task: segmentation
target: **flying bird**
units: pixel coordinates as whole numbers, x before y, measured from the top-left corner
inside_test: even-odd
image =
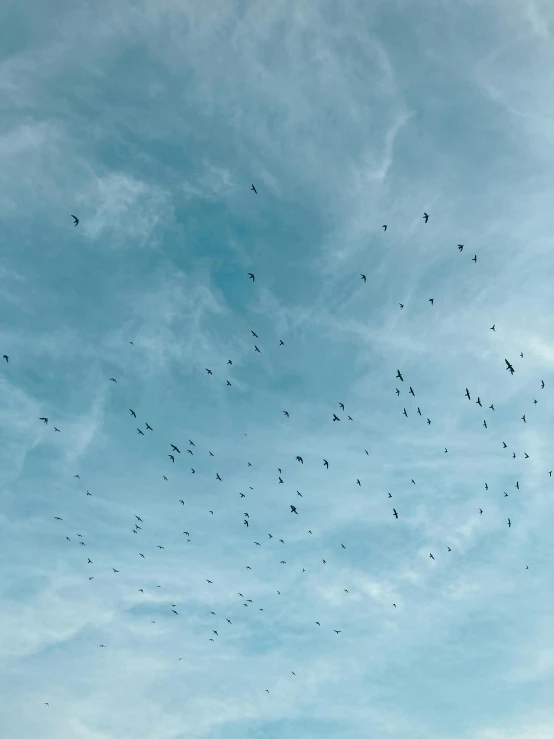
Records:
[[[510,372],[513,375],[515,371],[512,365],[509,363],[507,359],[505,359],[506,366],[506,370]]]
[[[173,455],[169,454],[168,453],[168,457],[172,460],[173,464],[175,461],[175,459]]]
[[[299,513],[294,505],[290,505],[291,512],[297,514]]]
[[[135,410],[129,409],[130,412],[135,419],[136,417],[136,413],[133,411]]]
[[[470,394],[468,389],[466,386],[465,396],[470,400],[471,400]]]
[[[340,421],[340,418],[334,414],[333,415],[333,422],[338,421]]]
[[[206,368],[205,368],[207,373],[210,375],[213,375],[213,373],[210,369]]]
[[[257,191],[253,183],[251,186],[251,191],[254,191],[255,194],[257,194]]]
[[[111,380],[112,382],[117,383],[117,380],[114,378],[110,378],[110,382]]]
[[[424,212],[423,217],[423,218],[426,224],[428,222],[429,216],[428,214]]]
[[[173,451],[178,452],[176,453],[181,453],[179,449],[173,444],[170,444],[171,447]]]
[[[296,460],[301,463],[303,464],[303,458],[300,456],[296,456]]]
[[[410,385],[409,392],[411,395],[415,397],[415,394],[411,386]]]
[[[364,274],[360,274],[361,278],[364,282],[364,284],[367,280],[366,275]]]
[[[74,227],[76,227],[79,223],[79,217],[78,219],[75,215],[71,214],[72,219],[73,217],[74,223]]]
[[[495,324],[492,325],[494,326],[490,327],[490,331],[491,330],[495,332]]]
[[[511,527],[511,521],[509,517],[508,520],[508,527]]]
[[[38,419],[42,421],[43,421],[46,426],[48,424],[48,420],[50,420],[46,417],[42,417]]]
[[[144,435],[144,433],[141,429],[137,427],[137,431],[139,434],[140,435]]]
[[[434,302],[434,298],[430,298],[428,302],[430,302],[433,306]]]
[[[329,468],[329,464],[327,460],[325,459],[323,459],[323,463],[324,465],[327,469]]]
[[[472,258],[472,262],[473,260],[476,264],[477,260],[477,255],[476,255]]]
[[[252,281],[253,283],[255,280],[255,276],[254,274],[249,272],[250,273],[247,273],[249,277]]]
[[[462,244],[458,244],[457,246],[460,252],[462,252],[463,251],[464,245]]]
[[[403,410],[403,414],[406,416],[404,417],[408,417],[405,407]]]
[[[396,509],[393,508],[393,514],[396,519],[398,519],[398,514],[396,510]]]
[[[151,431],[153,430],[151,426],[146,422],[145,421],[145,426],[147,430],[151,430]]]
[[[433,555],[432,554],[431,552],[429,555],[430,558],[434,560],[435,559]]]
[[[291,417],[289,415],[289,412],[287,411],[283,411],[283,413],[287,418]]]
[[[385,224],[382,226],[384,231],[386,232],[387,229],[387,225]]]
[[[397,373],[395,377],[399,379],[403,382],[403,377],[400,371],[400,370],[397,369]]]
[[[400,303],[399,302],[400,309],[403,310],[404,304]]]
[[[3,359],[5,359],[6,363],[9,363],[9,356],[5,354],[3,355]]]

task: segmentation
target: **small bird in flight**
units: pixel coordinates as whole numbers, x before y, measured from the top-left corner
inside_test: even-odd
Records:
[[[508,520],[508,527],[511,527],[511,521],[509,517]]]
[[[79,224],[79,220],[75,215],[71,214],[72,219],[73,217],[74,223],[74,227],[75,227]]]
[[[253,283],[255,280],[255,276],[254,274],[249,272],[250,273],[247,273],[249,277],[252,281]]]
[[[387,229],[387,225],[385,224],[382,226],[384,231],[386,232]]]
[[[146,422],[145,421],[145,425],[147,430],[151,430],[151,431],[153,430],[151,426]]]
[[[323,463],[324,465],[327,469],[329,468],[329,464],[327,460],[325,459],[323,459]]]
[[[401,310],[402,310],[404,306],[404,304],[400,303],[399,304]]]
[[[251,186],[251,191],[254,191],[255,194],[257,194],[257,191],[253,183]]]
[[[509,363],[507,359],[505,359],[506,366],[506,370],[511,372],[510,373],[513,375],[515,370],[514,370],[513,366]]]
[[[434,560],[435,559],[433,555],[432,554],[431,552],[429,555],[430,558]]]
[[[364,284],[367,280],[366,275],[364,274],[360,274],[361,278],[364,282]]]
[[[49,419],[45,417],[42,417],[38,419],[42,421],[45,423],[46,426],[48,423],[48,421]]]
[[[133,417],[136,418],[136,413],[133,411],[135,410],[129,409],[130,412]]]
[[[396,519],[398,519],[398,514],[396,510],[396,509],[393,508],[393,514]]]
[[[460,252],[462,252],[463,251],[464,245],[462,244],[458,244],[457,246]]]
[[[428,302],[430,302],[433,306],[434,302],[434,298],[430,298]]]
[[[476,264],[477,260],[477,255],[476,255],[472,258],[472,262],[473,260]]]
[[[173,455],[169,454],[168,453],[168,457],[172,460],[173,464],[175,461],[175,459]]]
[[[423,217],[423,218],[426,224],[428,222],[429,216],[428,214],[424,212]]]
[[[403,377],[400,371],[401,370],[397,370],[396,378],[401,379],[399,380],[403,381]]]
[[[9,362],[9,356],[7,355],[3,355],[3,357],[8,364]]]
[[[173,451],[178,452],[176,453],[181,453],[179,449],[173,444],[170,444],[171,447]]]
[[[299,513],[294,505],[290,505],[291,512],[297,514]]]
[[[490,331],[491,330],[495,332],[495,324],[492,325],[494,326],[490,327]]]

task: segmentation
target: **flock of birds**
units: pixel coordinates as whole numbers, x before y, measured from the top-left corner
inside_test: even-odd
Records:
[[[180,441],[178,445],[169,441],[167,455],[168,461],[172,468],[176,463],[176,459],[184,453],[190,455],[192,464],[202,454],[210,458],[215,458],[215,453],[208,449],[198,450],[193,439],[188,439],[188,445],[186,450]],[[333,412],[330,418],[333,422],[341,422],[344,413],[348,421],[353,422],[353,417],[346,412],[344,403],[340,402],[337,405],[337,412]],[[134,514],[134,525],[130,530],[134,536],[139,536],[144,522],[140,515]],[[253,604],[252,600],[239,591],[238,595],[244,608],[257,607],[258,611],[263,612],[263,608]],[[139,436],[155,433],[154,428],[145,420],[143,427],[136,425],[136,430]],[[89,581],[93,581],[97,574],[95,567],[94,560],[87,556],[86,564],[94,574],[87,575]],[[214,643],[219,636],[219,629],[210,627],[207,639]],[[302,515],[302,508],[293,503],[289,503],[291,515]],[[242,516],[245,532],[250,529],[250,516],[247,510]],[[404,373],[398,368],[395,378],[399,383],[404,388]],[[505,358],[505,369],[513,376],[515,372],[513,364]],[[168,604],[168,608],[173,615],[180,616],[176,603]],[[406,395],[414,399],[415,405],[416,392],[410,384]],[[218,484],[225,481],[214,467],[214,479]],[[399,520],[400,514],[396,507],[391,507],[391,514],[395,519]],[[277,468],[279,485],[284,483],[282,468]],[[76,534],[79,545],[85,547],[86,543],[80,533]],[[47,427],[51,420],[46,416],[37,419]],[[304,457],[298,453],[294,460],[299,464],[304,465]],[[137,414],[133,408],[129,408],[129,413],[133,421],[137,421]],[[323,457],[321,463],[324,469],[329,469],[329,461]],[[64,523],[64,518],[58,514],[52,517],[58,523]],[[472,398],[470,390],[465,387],[465,396],[470,402]],[[247,275],[253,284],[256,278],[254,273],[248,271]],[[414,412],[423,418],[422,409],[417,405]],[[252,543],[254,547],[262,547],[262,542],[253,539]],[[183,533],[187,538],[187,542],[191,542],[191,534],[186,529]],[[475,402],[479,407],[483,409],[482,399],[478,396]],[[146,559],[145,553],[137,550],[137,558]],[[233,622],[229,617],[225,617],[225,625],[233,626]],[[397,385],[394,390],[398,398],[403,392]],[[510,529],[512,526],[512,518],[507,516],[506,524]],[[162,479],[167,482],[169,471],[161,473]],[[79,217],[72,215],[75,228],[79,223]],[[179,499],[176,504],[182,506],[186,506],[185,499]],[[196,475],[196,467],[191,465],[189,474]],[[251,329],[253,339],[259,341],[259,335]],[[342,634],[342,629],[333,628],[332,631],[337,635]],[[429,215],[425,212],[422,217],[426,224],[429,220]],[[286,410],[281,411],[286,419],[290,418],[290,413]],[[275,537],[272,533],[267,532],[268,543]],[[487,410],[495,412],[494,403],[490,403]],[[405,405],[402,411],[403,416],[408,418],[408,412]],[[212,368],[205,368],[207,375],[213,376]],[[213,585],[214,580],[205,577],[207,585]],[[3,358],[7,364],[10,360],[10,356],[4,353]],[[113,574],[117,575],[121,571],[116,567],[112,567]],[[254,351],[261,354],[261,349],[254,343]],[[526,413],[522,414],[521,419],[523,423],[527,423]],[[483,418],[483,427],[488,430],[487,419]],[[461,253],[464,248],[464,244],[457,244],[458,249]],[[368,276],[361,273],[361,278],[365,284]],[[277,541],[282,545],[286,544],[282,538],[277,537]],[[429,417],[425,416],[427,425],[431,425],[432,421]],[[434,552],[429,552],[429,559],[435,560]],[[61,433],[61,430],[52,424],[55,433]],[[64,532],[65,539],[71,542],[71,536]],[[108,378],[112,383],[117,384],[117,378]],[[541,379],[539,388],[544,389],[545,383]],[[303,498],[303,494],[297,490],[296,497]],[[241,499],[246,498],[246,492],[239,493]],[[257,190],[252,183],[251,190],[257,195]],[[528,452],[523,452],[524,460],[529,458]],[[491,331],[496,332],[496,325],[494,324],[490,327]],[[428,302],[434,306],[434,298],[430,297]],[[361,487],[361,480],[356,477],[356,484]],[[502,440],[502,448],[507,449],[508,445]],[[520,489],[519,481],[515,482],[515,489]],[[157,548],[164,551],[164,546],[158,543]],[[321,628],[321,621],[317,620],[314,624]],[[214,516],[214,510],[208,510],[207,514]],[[280,339],[279,346],[285,346],[284,340]],[[488,491],[488,483],[484,481],[484,489]],[[226,365],[232,365],[233,361],[229,358]],[[252,570],[251,565],[245,565],[246,570]],[[100,643],[99,648],[106,648],[106,644]],[[388,225],[383,225],[383,232],[387,231]],[[286,565],[286,560],[282,559],[279,564]],[[75,473],[74,478],[80,480],[80,475]],[[534,397],[532,405],[536,405],[538,401]],[[215,618],[216,613],[211,610],[210,615]],[[247,466],[252,467],[252,463],[246,460]],[[512,451],[512,458],[516,459],[516,453]],[[479,515],[483,515],[483,509],[479,508]],[[447,546],[445,551],[452,552],[451,548]],[[477,264],[477,254],[472,261]],[[231,382],[227,379],[227,386],[232,386]],[[444,453],[448,454],[448,448],[444,447]],[[307,528],[308,534],[312,535],[312,530]],[[140,588],[139,592],[144,594],[144,588]],[[341,543],[341,548],[346,549],[345,544]],[[322,559],[322,564],[326,565],[326,559]],[[404,304],[400,303],[400,309],[403,310]],[[86,495],[90,497],[91,493],[87,490]],[[411,483],[415,485],[415,480],[411,478]],[[344,587],[344,592],[348,594],[348,589]],[[392,498],[390,491],[387,499]],[[508,497],[508,493],[504,492],[504,497]],[[277,595],[281,595],[281,591],[277,590]],[[396,602],[390,606],[396,608]],[[552,470],[547,474],[552,477]],[[291,670],[292,675],[296,676],[295,672]],[[368,450],[362,450],[368,455]],[[519,358],[523,358],[522,352]],[[162,588],[158,584],[156,588]],[[128,343],[133,345],[132,340]],[[307,571],[303,568],[302,572]],[[49,705],[48,701],[45,705]]]

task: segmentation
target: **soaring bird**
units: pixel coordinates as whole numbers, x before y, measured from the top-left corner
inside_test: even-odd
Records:
[[[426,224],[428,222],[429,216],[428,214],[424,212],[423,217],[423,218]]]
[[[403,414],[406,416],[404,417],[408,417],[405,407],[403,410]]]
[[[511,521],[509,517],[508,520],[508,527],[511,527]]]
[[[462,252],[463,251],[464,245],[462,244],[458,244],[457,246],[460,252]]]
[[[430,302],[433,306],[434,302],[434,298],[430,298],[428,302]]]
[[[329,464],[327,460],[325,459],[323,459],[323,463],[324,465],[327,469],[329,468]]]
[[[360,274],[361,278],[364,282],[364,284],[367,280],[366,275],[364,274]]]
[[[468,399],[469,400],[471,400],[470,394],[468,388],[466,388],[465,395]]]
[[[398,519],[398,514],[396,510],[396,509],[393,508],[393,514],[396,519]]]
[[[395,377],[399,379],[403,382],[403,377],[400,371],[400,370],[397,369],[397,373]]]
[[[491,330],[495,332],[495,324],[492,325],[494,326],[490,327],[490,331]]]
[[[258,338],[260,337],[252,330],[251,331],[251,335],[252,333],[253,337]]]
[[[222,481],[222,479],[219,475],[219,473],[216,473],[216,479],[220,481]]]
[[[481,408],[482,406],[482,404],[480,400],[479,395],[477,400],[476,403],[476,404],[480,405]]]
[[[382,226],[384,231],[386,232],[387,229],[387,225],[385,224]]]
[[[151,426],[146,422],[145,421],[145,425],[147,430],[151,430],[151,431],[153,430]]]
[[[479,510],[481,516],[483,512],[483,511],[480,507]]]
[[[395,391],[398,397],[400,395],[400,391],[397,387],[395,390]]]
[[[213,373],[209,368],[205,368],[206,372],[210,375],[213,375]]]
[[[130,412],[133,417],[136,418],[136,413],[133,411],[135,410],[129,409]]]
[[[410,385],[409,392],[411,395],[415,397],[415,394],[411,386]]]
[[[476,255],[472,258],[472,262],[473,260],[476,264],[477,260],[477,255]]]
[[[61,517],[55,516],[54,519],[57,520],[62,521],[63,519]]]
[[[404,304],[400,303],[399,302],[400,309],[403,310]]]
[[[335,630],[333,631],[337,634],[339,634],[342,632],[339,630]]]
[[[46,426],[48,424],[48,420],[50,420],[46,417],[42,417],[38,419],[42,421],[43,421]]]
[[[173,451],[178,452],[176,453],[181,453],[179,449],[173,444],[170,444],[171,447]]]
[[[3,357],[8,364],[9,362],[9,356],[5,354],[4,356],[3,354]]]
[[[435,559],[433,555],[432,554],[431,552],[429,555],[430,558],[434,560]]]
[[[283,413],[287,418],[291,417],[289,415],[289,412],[287,411],[283,411]]]
[[[284,346],[284,342],[280,339],[280,346]]]
[[[486,429],[488,428],[487,425],[486,420],[483,421],[483,425]]]
[[[79,224],[79,220],[75,215],[71,214],[72,219],[73,217],[74,223],[74,227],[75,227]]]
[[[252,281],[253,283],[255,280],[255,276],[254,274],[249,272],[250,273],[247,273],[249,277]]]
[[[544,389],[545,385],[544,381],[541,380],[541,389]]]
[[[251,186],[251,191],[254,191],[255,194],[257,194],[257,191],[253,183]]]
[[[297,514],[299,513],[294,505],[290,505],[291,512]]]
[[[139,434],[140,435],[144,435],[144,432],[140,429],[137,426],[137,431]]]
[[[333,415],[333,422],[338,421],[340,421],[340,418],[334,414]]]
[[[513,367],[508,361],[509,360],[505,359],[506,366],[506,370],[511,372],[510,373],[513,375],[515,371]]]
[[[175,461],[175,459],[173,455],[169,454],[168,453],[168,457],[172,460],[173,464]]]
[[[110,378],[110,382],[111,380],[112,382],[117,383],[117,380],[114,378]]]
[[[296,456],[296,460],[301,463],[303,464],[303,458],[300,456]]]
[[[521,417],[521,421],[522,419],[524,423],[526,423],[526,419],[525,414]]]

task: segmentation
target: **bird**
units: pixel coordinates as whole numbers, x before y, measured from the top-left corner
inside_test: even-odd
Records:
[[[523,358],[523,354],[524,353],[520,352],[520,358]]]
[[[430,302],[433,306],[434,302],[434,298],[430,298],[428,302]]]
[[[408,417],[405,407],[403,410],[403,414],[404,414],[406,418]]]
[[[421,411],[419,407],[417,408],[417,412],[421,417],[421,414],[422,416]]]
[[[525,414],[521,417],[521,421],[522,419],[524,423],[526,423],[526,419]]]
[[[75,215],[71,214],[72,219],[73,217],[74,223],[74,227],[76,227],[79,223],[79,217],[78,219]]]
[[[291,512],[297,514],[298,514],[297,508],[294,505],[290,505]]]
[[[117,383],[117,380],[114,378],[110,378],[110,382],[111,380],[112,382]]]
[[[303,464],[303,458],[300,456],[296,456],[296,460],[301,463]]]
[[[409,388],[409,393],[412,394],[415,398],[415,394],[411,386]]]
[[[229,380],[226,381],[227,386],[232,386]]]
[[[254,346],[255,352],[260,353],[261,353],[261,352],[257,346],[255,344]]]
[[[216,473],[216,479],[220,481],[222,481],[222,479],[219,475],[219,473]]]
[[[431,422],[429,418],[426,419],[428,425],[431,425]]]
[[[139,434],[140,435],[144,435],[144,433],[141,429],[137,427],[137,431]]]
[[[482,406],[482,404],[480,400],[479,395],[478,398],[476,402],[476,404],[478,404],[481,408]]]
[[[491,330],[495,332],[495,324],[492,325],[494,326],[490,327],[490,331]]]
[[[395,390],[395,391],[398,397],[400,395],[400,391],[397,387]]]
[[[159,545],[157,545],[157,548],[161,549],[159,550],[165,549],[163,546]]]
[[[181,453],[179,449],[173,444],[170,444],[171,447],[173,451],[178,452],[176,453]]]
[[[393,508],[393,514],[396,519],[398,519],[398,514],[396,510],[396,509]]]
[[[524,453],[524,458],[527,459],[529,458],[529,455],[526,453]]]
[[[47,425],[49,420],[47,417],[40,417],[39,420],[43,421],[45,425]]]
[[[450,547],[447,547],[447,551],[450,552],[452,551]]]
[[[472,262],[473,260],[476,264],[477,260],[477,255],[476,255],[472,258]]]
[[[360,485],[361,487],[361,483],[359,479],[356,480],[358,481],[356,481],[359,487]]]
[[[385,232],[386,232],[387,228],[387,226],[385,223],[382,227]]]
[[[61,517],[55,516],[54,519],[57,520],[62,521],[63,519]]]
[[[340,418],[334,414],[333,415],[333,422],[338,421],[340,421]]]
[[[389,491],[388,496],[389,499],[393,497],[392,496],[390,492]]]
[[[488,485],[489,484],[485,483],[485,490],[488,490]]]
[[[251,186],[251,191],[254,191],[255,194],[257,194],[257,191],[253,183]]]
[[[252,281],[253,283],[255,280],[255,275],[253,273],[249,272],[247,273],[249,277]]]
[[[483,512],[483,511],[480,507],[479,510],[481,516]]]
[[[541,389],[544,389],[545,385],[544,381],[541,380]]]
[[[133,417],[136,418],[136,413],[133,411],[135,410],[129,409],[130,412]]]
[[[329,464],[327,460],[325,459],[323,459],[323,464],[327,469],[329,468]]]
[[[6,362],[7,363],[9,363],[9,356],[5,354],[4,353],[3,358]]]
[[[346,549],[345,545],[341,543],[341,548]]]
[[[284,342],[280,339],[280,346],[284,346]]]
[[[172,609],[172,612],[176,615],[178,615],[178,612],[174,609]]]
[[[483,420],[483,426],[487,429],[488,427],[486,421],[487,420]]]
[[[403,310],[404,306],[404,305],[405,304],[399,303],[400,309]]]
[[[507,445],[503,440],[502,445],[503,443],[503,448],[507,448]]]
[[[248,520],[244,519],[243,524],[247,526],[248,528],[249,526],[249,524]]]
[[[173,464],[175,461],[175,459],[173,455],[169,454],[168,453],[168,457],[172,460]]]
[[[163,479],[166,481],[168,481],[168,478],[164,475],[163,474]]]
[[[505,359],[506,366],[506,370],[510,372],[513,375],[515,371],[512,365],[509,363],[507,359]]]
[[[344,403],[340,402],[338,403],[340,408],[344,411],[345,409]]]
[[[471,398],[468,388],[466,387],[465,392],[465,396],[469,399],[467,400],[471,400]]]
[[[535,404],[536,405],[538,401],[535,399],[533,400],[533,404]]]
[[[112,569],[114,573],[118,573],[119,571],[117,569],[113,568]]]
[[[508,527],[511,527],[511,521],[509,517],[508,520]]]
[[[397,369],[397,371],[396,378],[400,379],[403,383],[403,377],[400,371],[400,370]]]
[[[339,630],[335,630],[333,631],[337,634],[341,633],[341,631]]]
[[[289,418],[290,416],[289,417],[289,412],[287,411],[283,411],[283,413],[285,416],[285,417]]]
[[[434,560],[435,559],[433,555],[432,554],[431,552],[429,555],[430,558]]]
[[[206,372],[210,375],[213,375],[213,373],[209,368],[205,368]]]
[[[457,246],[460,252],[462,252],[463,251],[464,245],[462,244],[458,244]]]
[[[448,451],[446,447],[445,448],[444,453],[448,453]]]
[[[489,407],[489,409],[494,410],[492,411],[496,410],[494,408],[494,404],[491,404]]]
[[[361,278],[364,282],[364,284],[367,280],[367,278],[365,274],[360,274]]]
[[[428,222],[429,216],[428,214],[424,212],[423,217],[423,218],[426,224]]]
[[[251,329],[251,333],[253,337],[258,338],[260,337],[252,330]]]

